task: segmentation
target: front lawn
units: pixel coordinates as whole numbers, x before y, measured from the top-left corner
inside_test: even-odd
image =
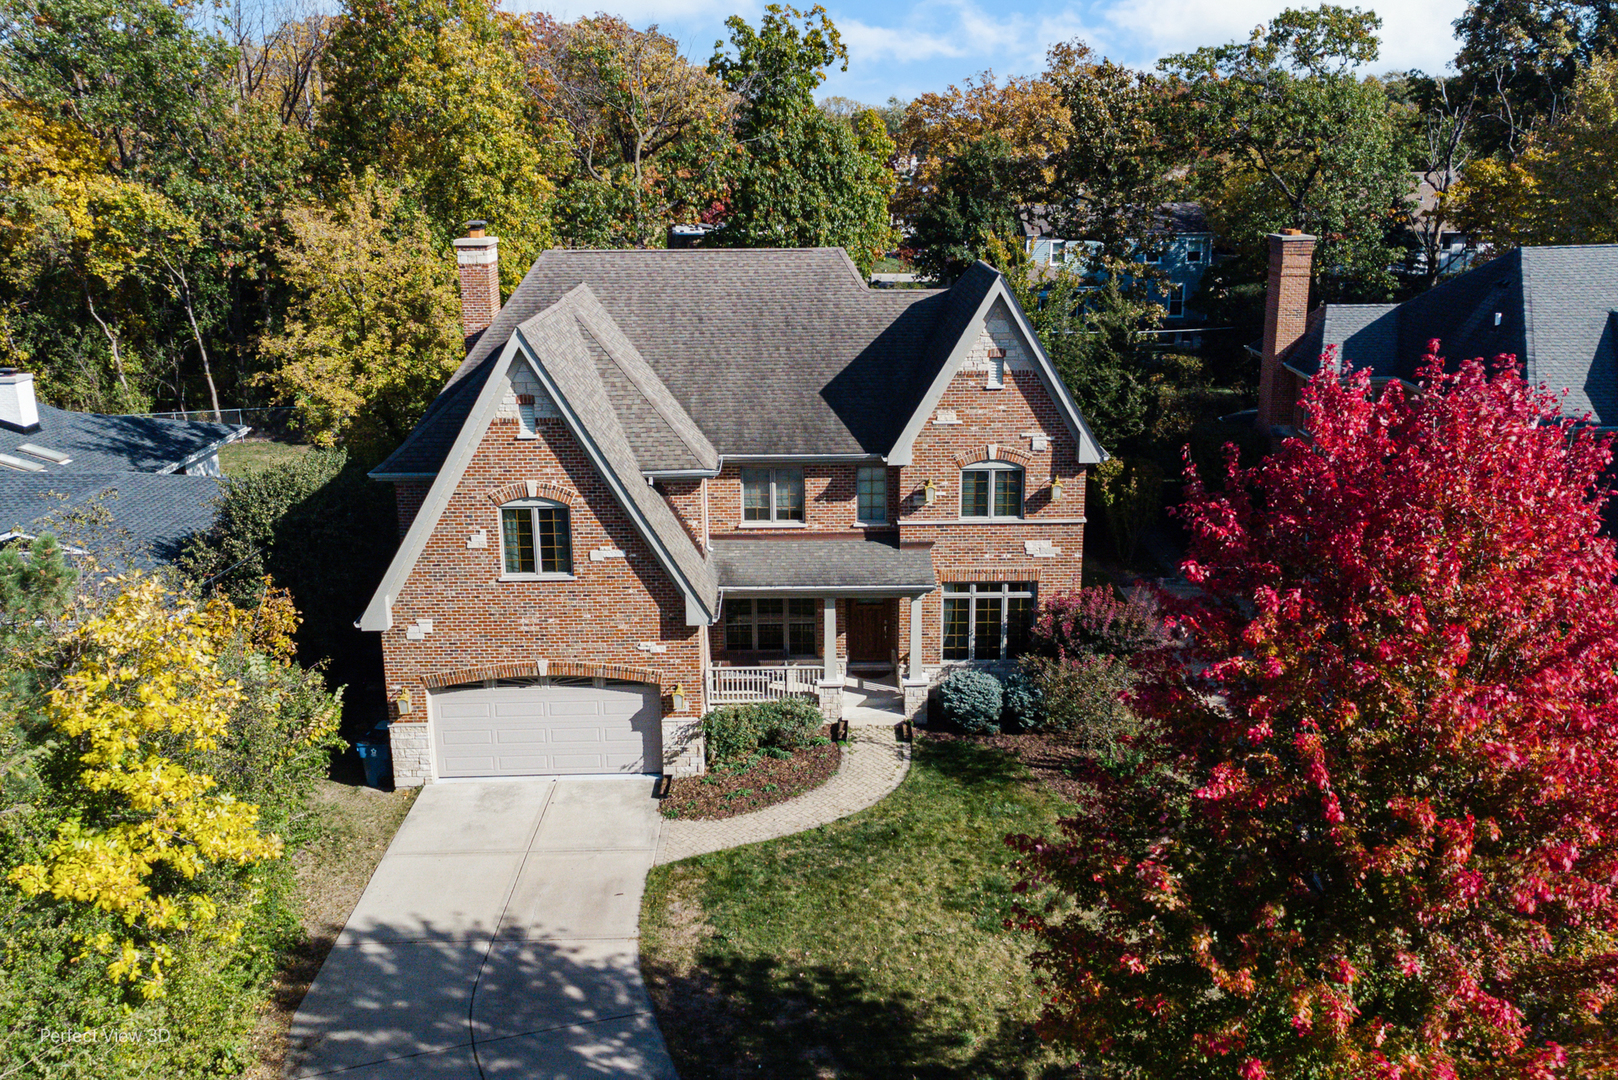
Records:
[[[664,1035],[683,1080],[753,1076],[789,1078],[1032,1078],[1070,1075],[1030,1031],[1040,1001],[1026,961],[1029,942],[1002,928],[1012,903],[1011,853],[1001,840],[1009,832],[1051,832],[1061,803],[1029,781],[1028,772],[1007,753],[967,741],[942,741],[918,733],[912,770],[895,794],[860,814],[804,834],[656,868],[649,879],[642,912],[642,965]]]

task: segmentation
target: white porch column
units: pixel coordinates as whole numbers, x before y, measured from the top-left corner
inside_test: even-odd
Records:
[[[836,615],[836,598],[827,596],[823,600],[823,656],[824,660],[823,677],[824,681],[831,682],[840,678],[836,649],[837,636]]]
[[[923,679],[922,659],[924,596],[917,596],[910,599],[909,626],[909,652],[910,660],[908,672],[908,679],[915,681]]]

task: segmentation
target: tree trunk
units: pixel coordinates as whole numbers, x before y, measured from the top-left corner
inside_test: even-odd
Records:
[[[95,308],[89,287],[85,286],[85,294],[88,310],[103,331],[110,344],[116,375],[126,394],[125,406],[128,406],[129,387],[121,357],[118,336],[99,315]]]

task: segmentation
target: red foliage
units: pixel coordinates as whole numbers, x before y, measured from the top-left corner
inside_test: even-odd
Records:
[[[1303,392],[1309,430],[1250,471],[1231,461],[1224,494],[1208,492],[1190,467],[1185,517],[1193,539],[1185,573],[1207,593],[1177,610],[1189,642],[1156,664],[1134,704],[1165,726],[1164,761],[1114,793],[1109,822],[1066,820],[1060,840],[1013,837],[1029,889],[1048,884],[1078,901],[1076,916],[1055,908],[1020,912],[1018,923],[1040,937],[1036,959],[1049,993],[1041,1030],[1117,1076],[1275,1078],[1593,1077],[1618,1075],[1618,1043],[1609,1014],[1618,1000],[1618,590],[1613,543],[1597,534],[1609,440],[1556,416],[1557,400],[1503,364],[1491,379],[1480,360],[1449,373],[1429,356],[1418,397],[1393,386],[1374,401],[1364,372],[1342,379],[1328,364]]]

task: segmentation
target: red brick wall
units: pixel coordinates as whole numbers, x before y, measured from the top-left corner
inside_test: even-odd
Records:
[[[561,420],[541,420],[539,439],[519,440],[516,420],[496,419],[491,426],[392,608],[393,628],[382,634],[390,706],[399,721],[426,721],[426,710],[419,705],[408,715],[395,714],[399,690],[409,691],[414,702],[425,702],[426,677],[442,672],[540,659],[660,670],[666,717],[672,715],[671,689],[683,683],[688,707],[679,716],[701,716],[701,629],[685,626],[685,600]],[[529,480],[579,494],[571,509],[574,581],[503,581],[498,507],[489,494]],[[406,628],[420,619],[431,619],[434,627],[422,641],[407,640]],[[627,557],[591,561],[592,548],[621,549]],[[487,547],[467,548],[468,538],[478,529],[486,531]],[[665,645],[666,652],[648,652],[637,647],[642,641]]]
[[[805,496],[805,519],[803,530],[807,532],[834,532],[855,530],[858,518],[857,482],[858,465],[853,463],[810,463],[803,465]],[[710,481],[710,528],[713,536],[755,534],[759,531],[759,525],[743,523],[741,470],[752,466],[742,463],[726,462],[719,476]],[[894,522],[898,507],[897,470],[889,469],[888,473],[889,505],[888,522]],[[761,462],[757,467],[780,467]]]
[[[657,491],[663,495],[685,527],[687,532],[700,551],[707,552],[707,543],[703,531],[703,508],[704,490],[709,481],[702,479],[689,480],[659,480],[655,486]]]
[[[408,530],[420,508],[431,485],[431,481],[414,480],[394,482],[399,535],[401,540]]]
[[[1294,232],[1283,234],[1272,234],[1269,238],[1269,268],[1259,390],[1258,425],[1266,433],[1274,426],[1292,423],[1297,381],[1279,362],[1281,357],[1307,330],[1312,257],[1316,237]]]
[[[906,500],[899,516],[902,543],[930,542],[937,581],[1034,581],[1040,596],[1079,585],[1082,564],[1085,505],[1085,469],[1077,463],[1077,445],[1004,312],[994,312],[987,329],[921,431],[913,447],[913,464],[902,469],[896,492]],[[1024,467],[1024,520],[1002,523],[960,522],[961,465],[983,459],[992,445],[998,458]],[[937,591],[924,598],[923,665],[941,664],[942,595]],[[992,388],[994,369],[988,350],[1002,347],[1007,353],[1001,388]],[[900,652],[909,653],[909,603],[899,604]],[[1061,553],[1053,557],[1030,556],[1025,545],[1029,541],[1048,540]],[[932,505],[922,505],[918,497],[929,478],[938,492]],[[1045,435],[1045,450],[1035,450],[1030,431]],[[936,424],[941,412],[954,414],[959,424]],[[1062,479],[1062,496],[1053,499],[1052,478]]]

